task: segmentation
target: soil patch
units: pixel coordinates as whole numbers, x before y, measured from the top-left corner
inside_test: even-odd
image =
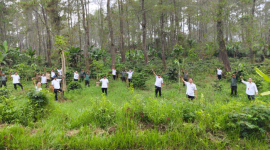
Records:
[[[81,130],[69,130],[71,131],[67,131],[65,135],[69,137],[71,137],[78,134],[80,131]]]

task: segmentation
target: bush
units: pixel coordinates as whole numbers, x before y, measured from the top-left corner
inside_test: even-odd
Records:
[[[69,84],[67,87],[67,88],[69,91],[77,89],[82,89],[82,88],[81,84],[77,81],[74,81],[70,83]]]
[[[176,68],[170,68],[167,73],[168,79],[172,81],[177,81],[178,79],[178,73]]]
[[[146,87],[146,83],[145,85],[146,82],[146,79],[144,75],[145,74],[139,73],[135,73],[132,79],[132,81],[134,88],[141,88],[142,89]]]
[[[29,98],[29,104],[33,106],[37,109],[40,109],[45,107],[49,102],[48,98],[46,96],[43,92],[38,92],[34,90],[32,91],[31,91],[27,93],[27,97]]]
[[[2,88],[0,88],[0,102],[2,102],[5,98],[9,98],[10,97],[10,93],[9,90]]]

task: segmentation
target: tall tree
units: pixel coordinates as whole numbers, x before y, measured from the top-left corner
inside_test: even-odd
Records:
[[[119,18],[120,22],[120,44],[119,44],[121,56],[121,62],[125,62],[126,61],[125,57],[125,53],[124,40],[124,33],[123,16],[124,18],[123,13],[123,0],[118,0],[118,4],[119,12],[120,20]]]
[[[145,3],[145,0],[141,0],[142,14],[142,25],[141,23],[143,34],[143,41],[142,45],[144,54],[145,63],[148,64],[148,57],[147,53],[146,40],[146,27],[147,23],[146,18]]]
[[[164,11],[162,7],[163,7],[163,0],[160,0],[161,15],[160,16],[160,35],[162,46],[162,50],[161,52],[162,56],[162,60],[164,68],[166,69],[165,53],[165,39],[164,24],[164,14],[163,10]]]
[[[115,65],[115,50],[114,39],[113,30],[111,17],[111,13],[110,0],[107,0],[107,13],[108,25],[110,36],[111,42],[110,46],[111,60],[111,64],[114,65]]]
[[[231,71],[231,68],[227,53],[224,39],[223,30],[224,26],[223,28],[223,10],[226,3],[225,1],[227,0],[218,0],[217,17],[217,39],[219,46],[219,56],[222,61],[223,61],[224,67],[226,71]]]

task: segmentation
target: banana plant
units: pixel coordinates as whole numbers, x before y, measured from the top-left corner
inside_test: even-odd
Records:
[[[257,74],[260,76],[266,81],[270,83],[270,77],[269,77],[266,75],[261,71],[257,68],[255,68]],[[270,91],[266,91],[268,92],[261,93],[262,96],[270,95]]]

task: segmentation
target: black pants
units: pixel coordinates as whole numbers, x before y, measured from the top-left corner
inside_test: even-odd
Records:
[[[21,83],[15,83],[14,85],[14,89],[17,90],[17,85],[19,85],[23,91],[23,87]]]
[[[189,79],[185,79],[183,80],[187,82],[188,80]],[[183,82],[183,86],[185,86],[185,82]]]
[[[125,77],[121,77],[122,81],[125,82],[126,80],[126,78]]]
[[[85,88],[86,86],[90,87],[89,80],[85,80]]]
[[[255,96],[253,95],[248,95],[248,99],[250,100],[252,100],[250,99],[255,100]]]
[[[116,75],[113,75],[113,80],[117,79],[116,78]]]
[[[191,100],[192,100],[196,97],[192,96],[187,95],[187,98]]]
[[[161,87],[155,86],[155,94],[157,98],[157,94],[159,93],[160,98],[161,96]]]
[[[80,78],[80,82],[82,82],[84,80],[84,76],[81,76]]]
[[[102,93],[105,93],[107,96],[107,88],[102,88]]]
[[[218,75],[218,79],[221,80],[221,75]]]
[[[74,79],[74,81],[78,81],[78,79]]]
[[[7,87],[6,82],[7,81],[1,81],[0,87],[2,88],[3,84],[6,88]]]
[[[130,85],[130,84],[132,81],[132,79],[128,79],[129,83],[129,87]]]
[[[237,86],[232,86],[231,89],[231,94],[232,96],[234,91],[235,95],[237,95]]]
[[[58,91],[63,92],[62,89],[54,89],[55,97],[56,102],[58,100],[57,95]]]

